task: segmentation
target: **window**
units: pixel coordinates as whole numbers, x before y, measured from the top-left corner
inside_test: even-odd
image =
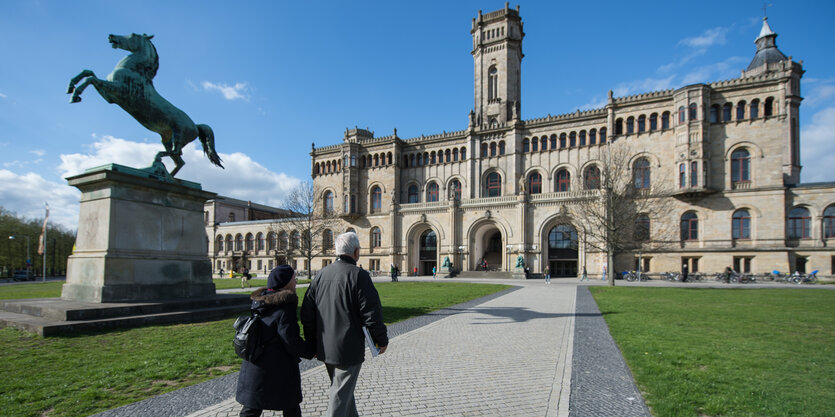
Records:
[[[429,164],[435,164],[436,162],[436,155],[434,151],[433,151],[430,153]]]
[[[279,242],[279,251],[284,251],[288,250],[289,244],[289,240],[287,232],[282,231],[279,235],[279,239],[278,244]]]
[[[506,145],[504,141],[500,141],[499,144],[499,155],[505,155],[506,151]]]
[[[323,231],[322,242],[322,248],[325,250],[329,250],[333,249],[333,234],[332,230],[328,229],[327,229]]]
[[[413,184],[409,186],[407,195],[408,195],[407,199],[408,203],[418,203],[419,201],[418,187]]]
[[[571,147],[575,147],[576,145],[576,132],[571,132],[569,135],[569,146]]]
[[[226,237],[226,243],[225,245],[226,251],[230,251],[233,250],[233,240],[232,236],[228,234]]]
[[[627,118],[626,127],[627,130],[626,131],[627,134],[631,134],[634,133],[634,117],[631,117],[631,116]]]
[[[466,147],[462,147],[461,150],[461,159],[462,161],[467,159]]]
[[[684,164],[680,164],[679,167],[679,187],[681,188],[685,188],[686,186],[686,165]]]
[[[698,240],[698,219],[697,215],[693,212],[686,212],[681,218],[681,239],[686,241],[687,240]]]
[[[256,237],[256,249],[257,251],[261,251],[265,250],[266,243],[265,239],[265,235],[259,232]]]
[[[697,187],[698,185],[698,162],[696,161],[692,161],[690,165],[690,186],[693,187]]]
[[[560,148],[565,148],[567,144],[567,140],[566,142],[567,137],[565,133],[562,133],[560,136]]]
[[[494,142],[490,144],[490,156],[492,157],[497,155],[497,144]]]
[[[650,234],[650,219],[648,215],[644,214],[639,214],[635,219],[634,237],[636,241],[641,241],[641,242],[649,240]]]
[[[426,202],[435,202],[439,201],[439,185],[435,182],[430,182],[427,187],[427,191]]]
[[[645,158],[640,158],[635,162],[633,166],[634,176],[634,184],[635,188],[642,189],[648,189],[650,186],[650,176],[651,174],[649,161]]]
[[[557,136],[554,134],[553,133],[550,137],[550,149],[556,149],[557,147]]]
[[[461,192],[462,194],[461,185],[460,183],[456,178],[449,183],[450,196],[453,200],[458,201],[462,200],[461,199]]]
[[[808,209],[801,207],[795,207],[789,212],[788,223],[788,234],[790,239],[799,239],[810,238],[810,228],[811,218]]]
[[[499,174],[495,172],[489,173],[486,178],[486,197],[497,197],[501,195],[501,179]]]
[[[623,133],[623,119],[619,118],[618,118],[615,123],[615,135],[622,135]]]
[[[246,236],[246,251],[252,251],[254,248],[254,236],[250,233],[249,232]]]
[[[579,146],[586,146],[586,131],[584,130],[579,132]]]
[[[607,134],[607,130],[605,127],[600,129],[600,138],[599,143],[602,144],[606,143]]]
[[[695,103],[691,103],[689,107],[689,120],[696,120],[697,118],[697,106]]]
[[[825,238],[835,238],[835,205],[831,205],[824,210],[824,217],[823,232]]]
[[[488,71],[488,101],[492,101],[498,98],[498,76],[496,66],[491,66]]]
[[[638,133],[645,132],[646,130],[646,116],[642,115],[638,117]]]
[[[745,183],[750,182],[750,153],[744,148],[739,148],[732,153],[731,158],[731,183]]]
[[[325,213],[332,213],[333,211],[333,200],[334,196],[332,192],[330,191],[326,191],[323,200],[324,201],[323,208]]]
[[[487,157],[488,155],[488,144],[484,143],[482,143],[480,147],[481,153],[481,157]]]
[[[267,240],[267,250],[272,251],[276,250],[277,246],[277,234],[274,232],[268,232],[266,240]]]
[[[373,186],[371,193],[371,213],[377,213],[381,211],[382,192],[380,186]]]
[[[765,102],[764,109],[764,117],[768,117],[773,116],[774,108],[773,110],[774,102],[774,98],[772,97],[768,97]]]
[[[369,245],[373,248],[377,248],[381,247],[381,232],[380,228],[375,226],[371,229],[370,236],[371,241]]]
[[[452,152],[453,157],[453,161],[456,162],[459,160],[459,152],[457,148],[454,148]]]
[[[528,180],[528,190],[529,194],[540,194],[542,191],[542,179],[541,174],[537,172],[534,172],[529,175]]]
[[[753,257],[739,257],[735,256],[733,259],[733,267],[734,271],[741,273],[751,273],[751,266]]]
[[[560,192],[566,192],[570,191],[570,175],[569,171],[565,169],[562,169],[557,172],[556,177],[556,187],[555,191]]]
[[[759,117],[759,105],[760,101],[757,99],[753,99],[750,104],[749,117],[751,119],[755,119]]]
[[[679,124],[681,124],[685,122],[686,120],[686,110],[684,106],[680,106],[679,109]]]
[[[445,156],[445,160],[447,163],[451,161],[451,153],[449,149],[448,149],[444,151]],[[456,159],[457,161],[457,158]]]
[[[658,126],[658,114],[653,112],[650,116],[650,124],[649,128],[650,132],[657,130]]]
[[[750,226],[751,218],[747,209],[741,209],[734,212],[732,216],[732,239],[750,239]]]
[[[558,225],[550,230],[549,235],[549,249],[578,249],[578,235],[576,229],[569,225]]]
[[[600,170],[595,166],[589,166],[584,173],[584,188],[589,190],[594,189],[600,189]]]
[[[710,123],[717,123],[721,120],[719,120],[720,108],[718,104],[715,104],[711,106],[709,119]]]
[[[731,121],[732,117],[732,109],[733,105],[730,103],[725,103],[722,109],[722,121],[725,122]]]
[[[597,133],[596,129],[591,129],[589,132],[589,144],[592,145],[596,145]]]
[[[745,101],[739,101],[737,105],[737,112],[736,119],[739,120],[744,120],[745,118]]]
[[[530,151],[533,152],[537,152],[538,150],[538,138],[534,137],[531,141]]]
[[[540,146],[541,151],[543,151],[547,150],[547,146],[548,142],[546,137],[544,135],[542,138],[541,136],[540,142],[541,148]]]
[[[216,252],[221,252],[223,251],[223,247],[224,239],[222,235],[218,235],[216,239],[216,246],[215,248]]]
[[[240,233],[235,236],[235,251],[242,251],[243,249],[243,237]]]
[[[664,112],[662,115],[662,130],[669,129],[670,127],[670,112]]]

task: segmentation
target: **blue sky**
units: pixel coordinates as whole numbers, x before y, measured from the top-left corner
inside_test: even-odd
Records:
[[[146,130],[118,107],[107,103],[90,87],[79,104],[69,104],[68,81],[85,68],[104,78],[127,52],[110,48],[107,34],[152,33],[161,61],[154,83],[160,94],[199,123],[211,125],[226,170],[211,166],[194,143],[185,149],[186,165],[177,177],[201,183],[207,191],[278,206],[288,190],[310,176],[310,147],[338,144],[346,127],[366,127],[383,137],[396,128],[401,138],[465,129],[473,100],[471,21],[481,8],[485,13],[505,7],[502,1],[245,1],[0,1],[0,206],[32,219],[43,215],[43,201],[50,203],[52,220],[74,229],[77,222],[79,193],[63,179],[91,167],[113,162],[138,167],[147,166],[161,146],[158,135]],[[520,1],[525,30],[522,76],[522,117],[526,119],[602,106],[609,88],[620,96],[738,77],[752,59],[763,16],[761,1],[645,2],[588,2]],[[781,52],[804,62],[801,144],[803,182],[834,181],[835,158],[835,57],[832,53],[835,3],[826,1],[772,1],[767,13]]]

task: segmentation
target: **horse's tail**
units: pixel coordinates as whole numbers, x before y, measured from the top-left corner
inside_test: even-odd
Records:
[[[201,142],[204,152],[210,161],[215,165],[223,168],[222,161],[215,149],[214,144],[214,137],[212,129],[208,125],[202,124],[198,124],[197,126],[199,138]]]

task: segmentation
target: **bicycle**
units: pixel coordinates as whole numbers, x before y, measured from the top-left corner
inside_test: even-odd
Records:
[[[793,276],[792,282],[799,285],[801,284],[808,283],[812,284],[817,282],[817,276],[818,270],[814,270],[809,274],[798,274]]]
[[[622,273],[625,280],[630,282],[639,281],[648,281],[650,278],[644,273],[638,274],[637,271],[626,271]]]

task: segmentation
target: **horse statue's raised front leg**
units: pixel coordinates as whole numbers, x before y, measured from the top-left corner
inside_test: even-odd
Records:
[[[72,79],[69,85],[67,93],[72,95],[70,102],[75,103],[82,101],[81,95],[86,88],[92,83],[97,88],[105,82],[96,77],[94,73],[90,70],[84,70]],[[75,84],[85,78],[84,82],[76,87]],[[102,94],[105,99],[109,98]]]
[[[75,89],[75,85],[82,79],[90,76],[95,77],[94,71],[86,69],[81,72],[75,77],[71,79],[67,90],[67,94],[73,93]]]

